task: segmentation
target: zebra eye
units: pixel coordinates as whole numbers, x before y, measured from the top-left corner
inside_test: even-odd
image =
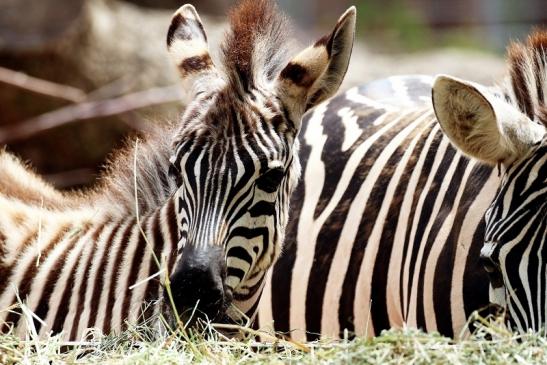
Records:
[[[495,271],[499,270],[499,256],[500,246],[497,241],[488,241],[484,243],[483,248],[481,248],[479,260],[487,272],[491,273]]]
[[[271,169],[270,169],[260,176],[256,181],[256,185],[259,189],[264,191],[268,193],[272,193],[277,190],[285,174],[284,168],[280,167],[276,167]]]
[[[183,185],[182,184],[182,179],[180,171],[174,164],[170,164],[169,166],[168,175],[173,178],[175,179],[177,186]]]

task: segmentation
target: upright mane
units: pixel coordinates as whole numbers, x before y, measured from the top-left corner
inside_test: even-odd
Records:
[[[510,85],[507,85],[514,95],[509,95],[515,105],[531,119],[542,123],[547,126],[547,29],[537,30],[530,34],[525,42],[514,42],[508,46],[508,52],[509,78]]]
[[[137,206],[140,214],[144,214],[162,205],[176,189],[176,185],[174,179],[168,175],[169,171],[169,157],[172,152],[172,139],[173,129],[172,125],[166,125],[141,136],[141,138],[129,138],[125,147],[113,155],[106,164],[104,170],[99,179],[100,183],[93,190],[99,204],[108,204],[112,209],[116,209],[120,214],[135,214]],[[135,199],[135,186],[137,190],[137,205]]]
[[[224,66],[232,86],[239,87],[244,91],[262,82],[272,80],[286,63],[291,47],[286,35],[290,33],[288,29],[288,22],[271,0],[242,0],[229,14],[230,28],[226,35],[222,48]]]

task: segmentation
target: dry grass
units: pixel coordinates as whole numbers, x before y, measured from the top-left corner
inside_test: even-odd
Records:
[[[159,331],[152,322],[135,325],[127,325],[128,329],[120,334],[106,336],[96,331],[89,331],[83,342],[64,342],[61,335],[39,338],[33,328],[34,321],[39,320],[19,297],[17,305],[0,310],[12,310],[18,305],[29,329],[23,339],[12,333],[0,335],[0,365],[17,364],[195,364],[470,364],[524,364],[547,363],[547,338],[544,333],[530,333],[522,335],[510,333],[500,321],[474,318],[477,330],[471,335],[457,341],[434,333],[427,334],[418,330],[407,328],[385,331],[379,336],[371,339],[357,338],[350,340],[326,340],[304,344],[280,339],[274,335],[255,331],[247,327],[208,324],[198,332],[186,331],[181,324],[176,330]],[[223,330],[239,331],[239,339],[229,338],[218,331],[221,326]],[[169,283],[169,276],[166,272],[164,285],[173,308],[173,300]],[[271,338],[271,342],[257,342],[257,334],[262,338]],[[138,141],[135,147],[135,165],[137,160]],[[175,309],[176,321],[181,323]],[[137,177],[135,173],[134,182],[137,187]],[[137,221],[140,222],[137,205]],[[164,326],[168,327],[167,321],[163,320]]]
[[[308,343],[303,346],[288,342],[266,343],[256,342],[254,336],[249,336],[249,329],[245,338],[237,340],[227,338],[208,325],[201,333],[174,333],[160,334],[146,325],[131,328],[116,336],[106,336],[91,332],[86,342],[63,342],[58,335],[42,340],[37,340],[29,333],[24,341],[12,335],[0,336],[0,364],[108,363],[113,364],[180,364],[184,363],[201,364],[260,364],[264,363],[313,364],[468,364],[520,364],[547,363],[547,338],[537,333],[521,335],[512,334],[498,324],[489,324],[483,321],[476,332],[468,338],[456,341],[436,334],[428,334],[412,329],[395,329],[383,332],[380,336],[372,339],[357,338],[352,340],[328,341]]]

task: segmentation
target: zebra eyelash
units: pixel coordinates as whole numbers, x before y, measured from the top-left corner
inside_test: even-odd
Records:
[[[174,179],[176,183],[177,186],[181,186],[183,181],[182,180],[181,172],[180,170],[175,164],[171,163],[170,163],[168,171],[168,176]]]

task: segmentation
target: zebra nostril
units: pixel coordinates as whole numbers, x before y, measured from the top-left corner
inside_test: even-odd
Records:
[[[200,317],[204,316],[211,320],[220,315],[225,306],[225,294],[220,276],[212,276],[209,272],[197,271],[192,271],[174,274],[171,281],[171,291],[173,294],[173,299],[177,312],[187,318],[192,315]]]
[[[181,260],[175,272],[171,277],[171,291],[173,295],[173,302],[178,313],[188,320],[191,315],[194,319],[206,317],[211,320],[223,315],[226,307],[227,299],[224,287],[224,278],[225,264],[223,250],[213,249],[198,251],[192,248],[185,247]]]

